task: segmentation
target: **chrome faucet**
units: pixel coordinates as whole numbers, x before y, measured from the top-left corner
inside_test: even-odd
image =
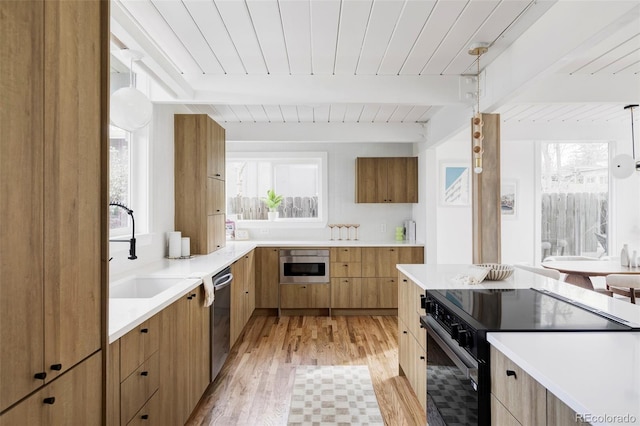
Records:
[[[133,260],[137,259],[136,252],[135,226],[135,221],[133,211],[124,205],[120,203],[114,202],[110,202],[108,206],[113,206],[121,208],[126,211],[131,218],[132,222],[132,235],[131,239],[127,240],[110,239],[109,242],[127,242],[130,244],[129,251],[129,255],[128,259]]]

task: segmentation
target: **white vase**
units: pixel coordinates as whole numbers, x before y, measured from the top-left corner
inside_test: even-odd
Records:
[[[272,221],[276,220],[279,216],[279,212],[277,211],[269,211],[268,214],[268,218],[271,222]]]
[[[628,245],[624,243],[622,250],[621,249],[620,260],[621,266],[629,266],[629,256]]]

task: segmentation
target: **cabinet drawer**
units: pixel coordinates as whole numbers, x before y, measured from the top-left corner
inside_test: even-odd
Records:
[[[361,262],[361,247],[334,247],[330,249],[330,256],[331,262]]]
[[[332,299],[331,308],[362,308],[361,279],[359,278],[331,278],[331,301]]]
[[[342,277],[361,277],[362,266],[361,262],[331,262],[330,267],[330,273],[331,277],[341,278]]]
[[[282,284],[280,287],[280,307],[283,309],[298,309],[321,308],[329,308],[330,304],[330,284],[305,284],[301,285],[295,284]]]
[[[153,394],[153,395],[135,415],[127,424],[127,426],[145,426],[162,424],[160,398],[160,389]]]
[[[120,339],[120,381],[124,380],[134,371],[159,348],[159,316],[156,315],[143,323],[128,333]]]
[[[127,378],[121,385],[121,424],[127,424],[159,387],[159,356],[157,351]]]
[[[491,366],[491,392],[504,407],[523,425],[538,425],[546,423],[546,389],[502,353],[492,346],[490,350]]]

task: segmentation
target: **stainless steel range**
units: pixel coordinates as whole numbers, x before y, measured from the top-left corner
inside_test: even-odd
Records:
[[[631,331],[635,329],[635,325],[595,310],[545,290],[530,289],[490,290],[428,290],[422,304],[427,314],[421,318],[421,323],[427,331],[427,338],[439,347],[427,350],[427,365],[428,423],[432,425],[445,424],[468,425],[489,425],[491,421],[490,404],[490,370],[489,345],[486,339],[487,332],[583,331]],[[430,358],[432,354],[445,354],[444,361]]]

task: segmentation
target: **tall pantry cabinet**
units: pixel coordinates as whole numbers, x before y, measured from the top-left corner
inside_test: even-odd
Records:
[[[175,172],[175,229],[181,231],[183,236],[190,237],[192,254],[208,254],[225,246],[226,239],[225,230],[225,129],[205,114],[175,114],[174,119]]]
[[[27,424],[100,424],[102,416],[102,348],[105,340],[103,294],[106,281],[107,167],[108,31],[109,2],[91,1],[35,0],[31,1],[0,1],[0,91],[3,97],[0,115],[0,280],[0,425]]]

